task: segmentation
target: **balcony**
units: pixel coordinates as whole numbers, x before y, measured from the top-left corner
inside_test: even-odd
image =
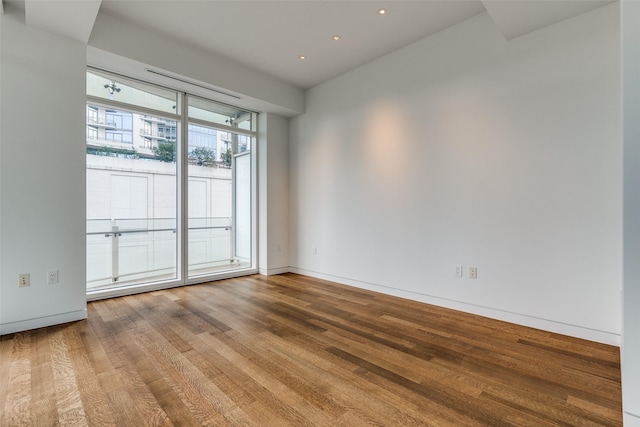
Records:
[[[176,127],[176,122],[171,120],[167,120],[162,118],[151,116],[144,116],[139,118],[141,119],[139,120],[150,123],[156,123],[162,125],[174,127]]]
[[[164,132],[153,131],[142,129],[140,131],[140,136],[157,140],[164,141],[176,141],[176,135],[172,134],[168,134]]]
[[[108,219],[87,220],[87,290],[94,290],[177,279],[177,247],[176,218]],[[246,260],[234,258],[232,226],[231,217],[217,218],[190,218],[188,230],[188,251],[189,255],[188,272],[190,277],[249,267],[250,263]]]
[[[87,125],[89,125],[95,127],[103,128],[111,130],[113,129],[117,129],[117,123],[113,122],[108,122],[104,120],[99,120],[94,118],[88,117],[87,120]]]

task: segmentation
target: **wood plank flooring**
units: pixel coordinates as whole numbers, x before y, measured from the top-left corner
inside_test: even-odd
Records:
[[[89,320],[5,336],[0,338],[0,426],[367,426],[622,426],[619,350],[612,347],[492,320],[293,274],[278,276],[254,276],[89,303]]]

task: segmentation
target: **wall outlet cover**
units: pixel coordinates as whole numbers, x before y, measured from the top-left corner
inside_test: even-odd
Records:
[[[463,277],[463,266],[461,265],[456,265],[455,268],[455,276],[458,277]]]
[[[54,284],[58,283],[58,271],[56,270],[52,271],[48,271],[47,276],[47,284]]]
[[[28,273],[18,274],[18,283],[19,287],[26,287],[30,286],[30,274]]]

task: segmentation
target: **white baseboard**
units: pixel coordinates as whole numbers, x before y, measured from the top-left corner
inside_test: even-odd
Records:
[[[268,276],[271,275],[275,275],[287,273],[291,271],[291,267],[281,267],[279,268],[266,269],[260,268],[259,270],[259,274]]]
[[[506,311],[489,307],[480,306],[459,301],[404,290],[382,285],[307,270],[294,267],[290,267],[290,272],[318,278],[356,287],[438,306],[520,325],[606,344],[620,347],[621,338],[619,334],[612,333],[554,321]]]
[[[0,335],[15,333],[33,329],[51,326],[76,321],[87,319],[87,309],[66,313],[14,322],[0,324]]]

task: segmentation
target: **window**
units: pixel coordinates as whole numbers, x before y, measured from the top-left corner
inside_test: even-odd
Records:
[[[103,292],[128,286],[147,286],[165,283],[171,286],[212,279],[221,273],[240,272],[255,268],[255,232],[253,228],[254,162],[251,152],[255,137],[255,114],[200,98],[97,71],[91,70],[87,73],[87,286],[88,293]],[[108,83],[121,89],[112,93],[104,88]],[[183,180],[179,165],[186,167],[187,172]],[[183,111],[195,112],[195,117],[184,115]],[[186,218],[180,215],[186,205]]]
[[[215,129],[205,127],[192,124],[189,124],[188,130],[189,144],[189,149],[200,147],[204,147],[215,150],[217,143],[217,134]]]
[[[87,122],[93,124],[97,124],[98,122],[98,109],[95,107],[91,106],[87,106]]]
[[[152,134],[152,129],[151,122],[147,120],[146,119],[143,123],[144,131],[144,135],[147,136],[151,136]]]
[[[105,132],[106,136],[106,140],[108,141],[117,142],[122,142],[122,134],[118,132],[108,131]]]
[[[253,191],[253,162],[250,149],[255,135],[253,127],[256,115],[226,105],[222,105],[195,97],[189,97],[188,107],[190,160],[188,169],[189,181],[188,191],[189,197],[188,215],[189,219],[189,234],[188,239],[189,253],[194,254],[189,261],[189,276],[193,277],[223,268],[230,264],[240,268],[252,266],[253,252],[253,223],[252,219]],[[225,176],[228,180],[228,184],[214,177]],[[214,203],[205,202],[215,198],[209,194],[216,194]],[[209,182],[206,181],[207,177],[215,178]],[[217,244],[207,244],[208,241]]]

